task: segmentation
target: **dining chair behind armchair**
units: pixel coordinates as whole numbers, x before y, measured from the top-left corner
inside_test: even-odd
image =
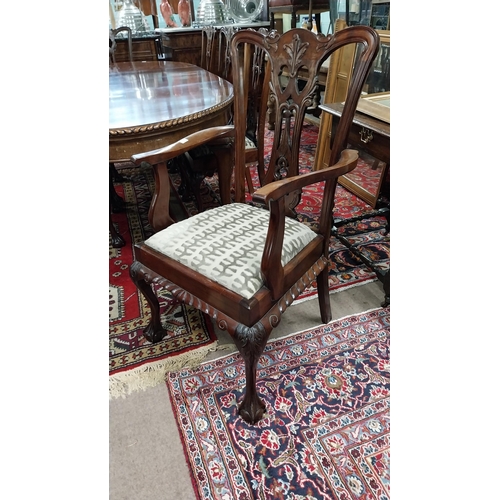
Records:
[[[115,56],[117,46],[116,37],[119,33],[123,32],[127,32],[127,47],[128,59],[131,63],[133,59],[132,38],[132,33],[131,28],[126,26],[122,26],[117,28],[109,30],[109,53],[110,63],[116,63],[116,54]]]
[[[261,110],[261,98],[267,99],[263,82],[265,70],[264,50],[246,47],[245,50],[241,50],[239,56],[245,58],[245,72],[250,81],[245,98],[248,108],[247,140],[246,145],[249,166],[258,162],[258,150],[256,144],[259,139],[259,114]],[[229,25],[220,27],[212,26],[204,26],[202,30],[201,67],[213,73],[230,82],[233,80],[232,69],[231,40],[239,28]],[[183,160],[179,167],[182,177],[182,193],[186,202],[192,194],[195,198],[197,207],[200,212],[204,210],[201,194],[201,186],[205,177],[211,177],[218,170],[217,161],[212,150],[206,145],[185,153]],[[246,177],[249,191],[253,193],[253,187],[250,170],[246,169]],[[227,123],[231,124],[233,120],[232,110],[227,116]],[[259,31],[268,32],[264,27]],[[262,142],[264,137],[262,127]]]
[[[253,204],[235,202],[205,211],[179,222],[173,222],[134,248],[135,259],[130,269],[131,278],[147,299],[151,312],[151,320],[142,333],[149,342],[157,342],[169,334],[162,325],[156,292],[163,287],[177,300],[201,310],[232,337],[244,361],[246,384],[245,395],[239,406],[239,415],[252,425],[264,417],[266,405],[257,392],[257,366],[272,329],[278,325],[284,312],[308,286],[317,286],[321,322],[326,323],[332,320],[328,281],[331,226],[337,178],[355,168],[358,156],[356,151],[344,150],[363,83],[378,49],[378,33],[368,26],[354,26],[327,37],[302,29],[292,29],[283,34],[241,30],[234,35],[231,42],[234,94],[234,124],[210,128],[190,135],[167,147],[132,156],[136,165],[144,161],[160,167],[169,160],[197,146],[209,144],[220,152],[219,160],[223,165],[234,160],[235,187],[237,196],[243,190],[246,165],[245,143],[247,128],[248,57],[241,57],[247,46],[264,50],[268,64],[269,100],[275,103],[276,124],[264,175],[265,185],[253,193]],[[316,91],[319,68],[329,55],[348,43],[358,43],[362,49],[354,70],[337,134],[334,138],[329,168],[300,174],[299,152],[305,113]],[[306,185],[324,183],[320,217],[313,226],[287,216]],[[299,68],[309,75],[305,85],[299,85]],[[273,404],[267,391],[268,406]]]
[[[245,76],[248,82],[245,98],[247,113],[246,153],[247,159],[246,180],[249,192],[253,193],[253,185],[251,176],[250,167],[263,161],[259,158],[258,140],[264,142],[264,127],[266,118],[268,89],[264,82],[266,63],[265,53],[262,48],[247,46],[242,50],[238,56],[244,58]],[[207,26],[202,28],[201,66],[211,72],[232,83],[232,57],[230,49],[231,39],[240,28],[229,25],[221,27]],[[196,200],[198,211],[203,211],[203,206],[201,196],[201,185],[205,177],[212,176],[217,170],[217,162],[210,148],[205,146],[185,153],[185,163],[179,168],[183,176],[183,193],[192,193]],[[228,117],[228,125],[233,122],[232,112]],[[269,32],[264,28],[260,28],[260,32]],[[260,106],[264,98],[265,106]],[[262,171],[260,165],[257,171]],[[188,184],[187,190],[184,186]]]
[[[202,40],[201,47],[201,61],[200,66],[205,69],[219,76],[228,81],[232,82],[232,68],[230,52],[230,44],[232,37],[240,28],[233,25],[228,25],[217,27],[212,25],[202,26],[201,33]]]
[[[184,201],[189,201],[193,196],[200,213],[204,208],[201,193],[201,186],[205,178],[213,176],[218,170],[217,158],[212,149],[204,145],[185,152],[182,156],[175,159],[172,166],[181,173],[181,185],[179,190]],[[205,69],[228,81],[232,81],[231,68],[231,59],[229,54],[230,40],[236,28],[232,26],[217,27],[212,25],[202,26],[201,35],[202,39],[201,50],[201,59],[200,66]],[[231,123],[233,114],[230,110],[227,116],[227,123]]]

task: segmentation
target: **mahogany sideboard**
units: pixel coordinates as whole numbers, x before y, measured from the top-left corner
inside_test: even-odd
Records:
[[[163,59],[163,53],[161,45],[161,35],[156,33],[149,33],[147,34],[134,34],[132,37],[132,53],[133,61],[155,61]],[[117,63],[124,62],[128,62],[128,52],[127,39],[124,37],[117,37],[116,40],[117,44],[116,48],[115,57]]]
[[[161,43],[163,52],[166,60],[170,60],[178,62],[185,62],[199,66],[201,63],[202,27],[183,27],[181,28],[168,28],[156,29],[155,32],[161,36]],[[237,28],[252,28],[257,30],[262,27],[269,27],[269,21],[257,21],[259,22],[236,24],[231,25]],[[215,27],[220,27],[220,24]]]

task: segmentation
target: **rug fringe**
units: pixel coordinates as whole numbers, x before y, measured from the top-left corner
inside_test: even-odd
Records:
[[[145,364],[136,368],[114,374],[109,376],[109,399],[111,400],[120,397],[124,398],[134,392],[156,386],[164,382],[167,373],[187,368],[193,368],[199,365],[209,353],[217,350],[217,341],[207,346],[203,346],[193,351],[189,351],[175,356],[158,361]]]
[[[233,344],[220,344],[216,349],[216,351],[227,350],[237,349],[235,348],[237,347]]]

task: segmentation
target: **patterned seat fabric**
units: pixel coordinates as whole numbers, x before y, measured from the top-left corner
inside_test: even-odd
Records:
[[[252,297],[264,284],[260,271],[260,267],[268,226],[269,214],[267,210],[244,204],[234,203],[203,212],[172,225],[149,238],[144,244],[179,262],[248,299]],[[317,236],[310,228],[290,218],[286,218],[282,258],[282,265],[286,264],[302,249]]]
[[[256,146],[252,140],[247,137],[245,137],[245,149],[255,149],[256,147]]]

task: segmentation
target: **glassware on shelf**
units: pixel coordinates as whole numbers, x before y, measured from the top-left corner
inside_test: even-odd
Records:
[[[197,24],[202,25],[206,25],[225,24],[228,19],[226,8],[222,0],[201,0],[197,10],[196,16]]]
[[[124,0],[122,8],[115,13],[115,24],[117,27],[126,26],[130,28],[133,33],[141,31],[149,31],[149,27],[146,19],[142,12],[134,4],[132,0]]]
[[[250,22],[254,21],[261,13],[264,5],[264,0],[227,0],[227,4],[228,10],[230,15],[234,18],[235,22],[243,23]]]

